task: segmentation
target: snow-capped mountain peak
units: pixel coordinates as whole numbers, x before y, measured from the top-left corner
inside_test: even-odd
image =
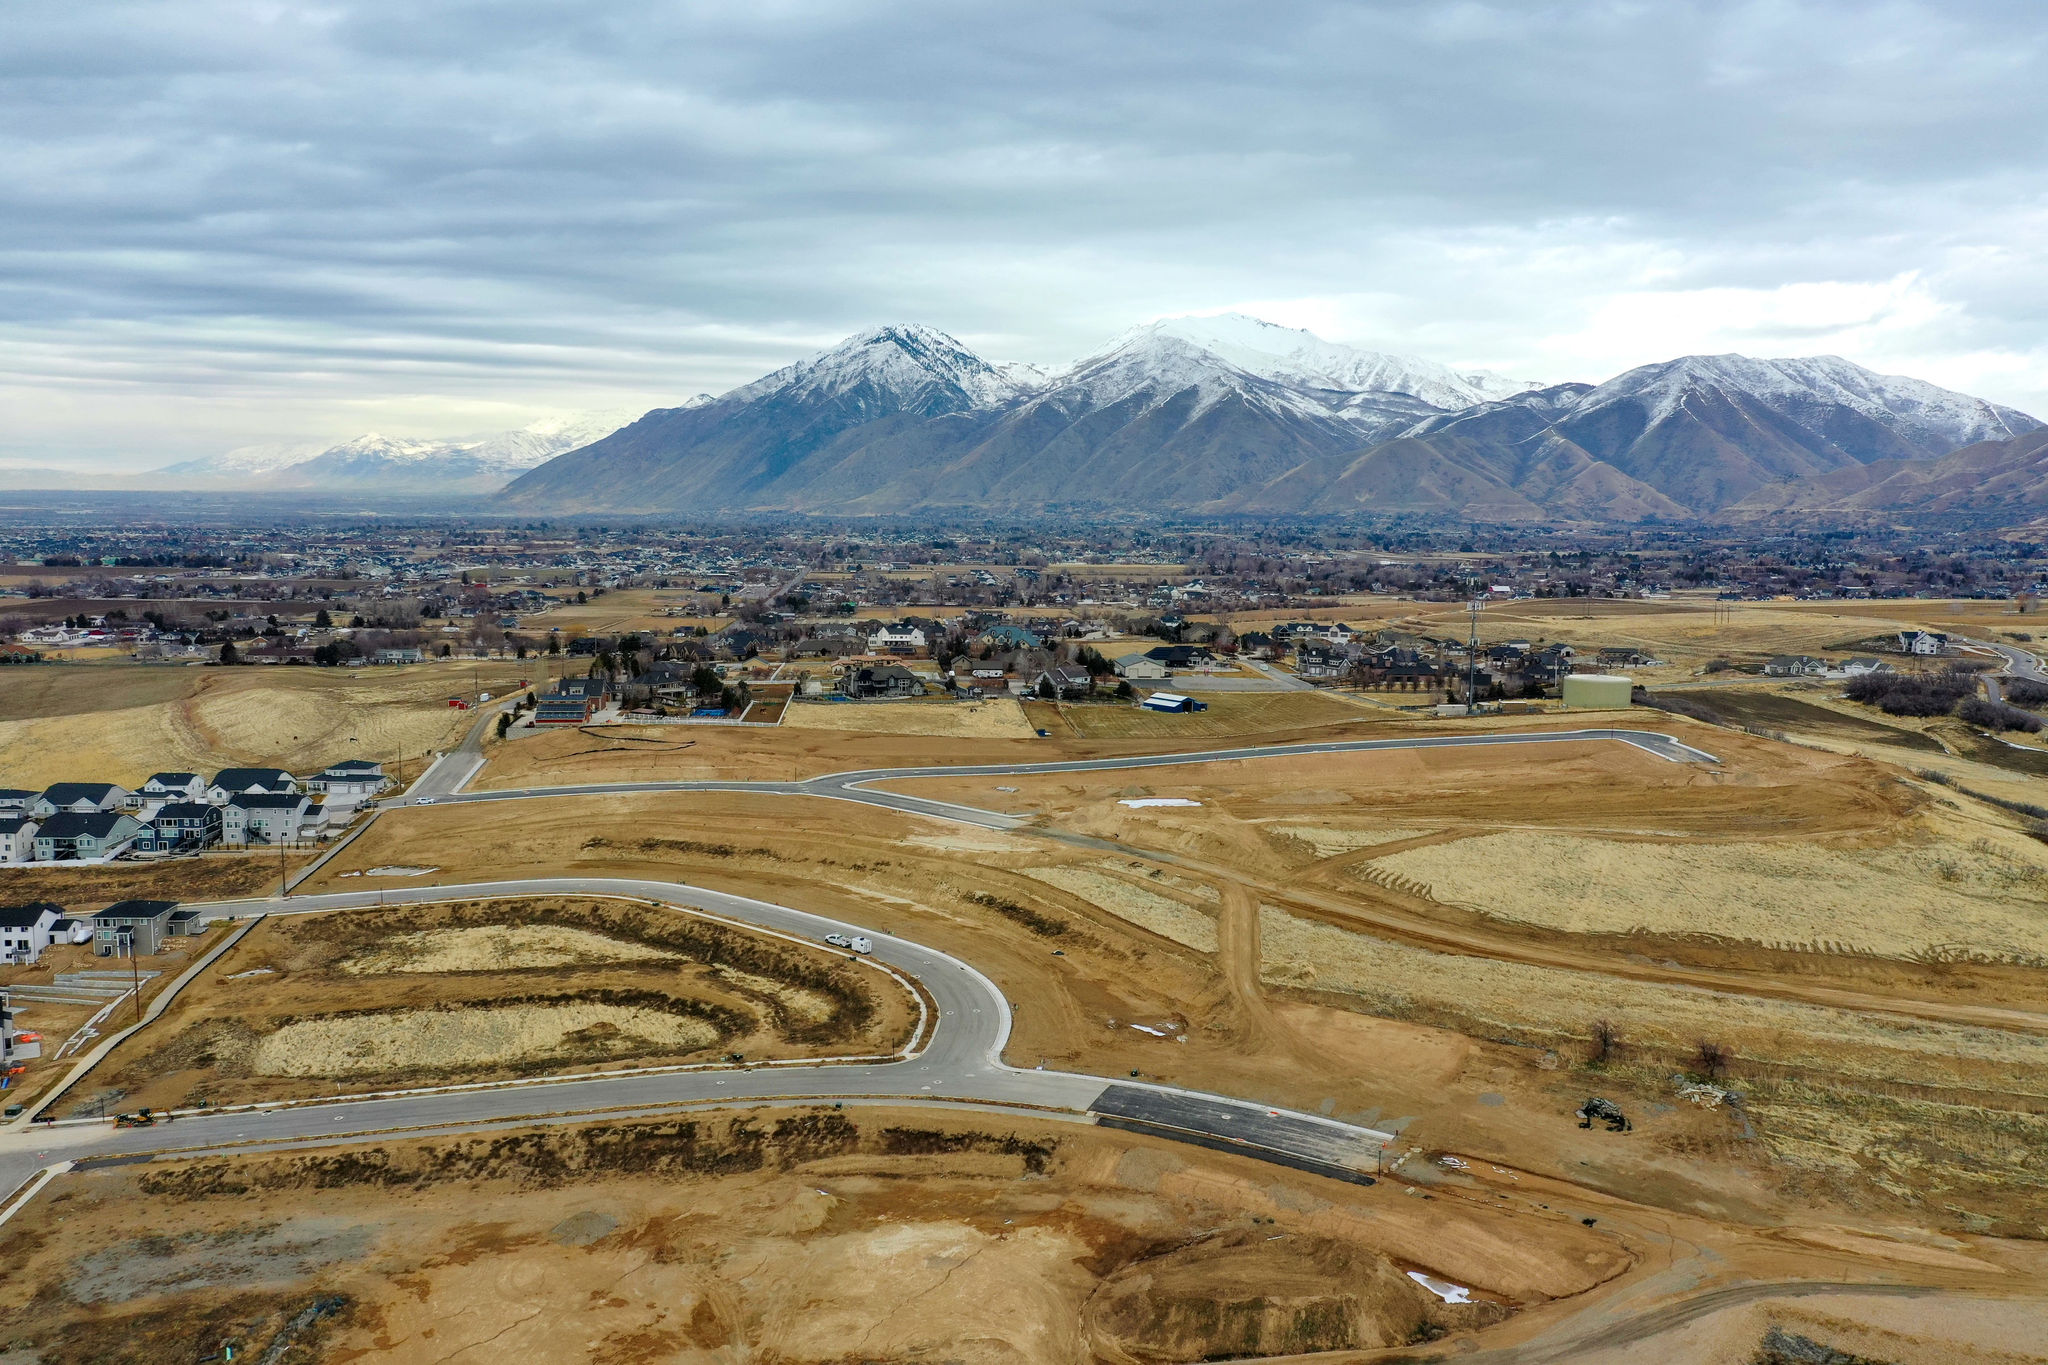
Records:
[[[1036,374],[1027,367],[994,366],[948,334],[919,324],[898,324],[871,329],[726,394],[720,403],[747,403],[771,396],[813,401],[851,399],[889,409],[935,410],[994,407],[1022,396],[1037,386]]]
[[[1890,429],[1910,428],[1917,441],[1947,441],[1952,449],[1984,440],[2003,439],[2038,426],[2028,414],[1910,377],[1881,374],[1834,355],[1766,359],[1730,354],[1685,356],[1633,369],[1598,386],[1580,403],[1583,412],[1629,398],[1644,405],[1652,425],[1676,412],[1690,395],[1704,389],[1742,393],[1795,414],[1834,406],[1851,409]]]
[[[1214,315],[1169,317],[1128,330],[1105,349],[1112,352],[1146,336],[1172,338],[1207,351],[1247,373],[1289,385],[1351,393],[1380,392],[1408,394],[1439,408],[1453,409],[1505,397],[1537,387],[1534,383],[1512,381],[1485,371],[1457,371],[1445,365],[1414,357],[1365,350],[1323,340],[1307,330],[1288,328],[1235,312]]]

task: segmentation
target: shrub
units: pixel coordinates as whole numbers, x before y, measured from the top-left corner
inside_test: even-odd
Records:
[[[1957,711],[1958,718],[1969,724],[1989,730],[2014,730],[2032,733],[2038,733],[2042,727],[2041,719],[2017,707],[1973,697],[1963,701]]]
[[[2048,683],[2022,678],[2002,679],[2002,687],[2007,700],[2019,706],[2032,707],[2048,703]]]
[[[1926,717],[1950,714],[1963,699],[1975,691],[1975,679],[1962,672],[1951,669],[1935,674],[1905,674],[1873,673],[1850,679],[1843,692],[1849,700],[1877,706],[1888,714]]]

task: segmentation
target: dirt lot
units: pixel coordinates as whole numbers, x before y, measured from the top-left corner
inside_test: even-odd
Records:
[[[1256,735],[1354,722],[1369,718],[1359,707],[1331,695],[1298,692],[1220,693],[1200,694],[1209,709],[1196,713],[1159,713],[1130,704],[1090,703],[1058,706],[1057,713],[1070,733],[1082,739],[1199,740]],[[1171,682],[1161,685],[1161,690],[1172,690]]]
[[[977,739],[1000,738],[1033,738],[1034,731],[1016,700],[1006,699],[971,702],[931,699],[872,703],[793,703],[788,709],[782,724],[797,729],[899,734]]]
[[[122,1108],[225,1104],[593,1068],[698,1061],[737,1052],[753,1058],[881,1053],[901,1045],[916,1017],[915,1003],[884,973],[847,966],[838,955],[724,929],[693,916],[604,901],[537,899],[273,918],[250,933],[153,1026],[105,1061],[77,1102],[96,1106],[99,1091],[120,1091]]]
[[[280,766],[300,774],[348,757],[383,759],[391,772],[460,740],[476,716],[446,705],[448,695],[472,696],[479,676],[484,690],[500,692],[533,669],[514,661],[460,662],[398,668],[351,670],[283,667],[193,668],[119,664],[84,667],[10,670],[33,680],[28,699],[8,702],[0,726],[0,774],[7,785],[37,788],[62,780],[102,780],[132,786],[163,770],[213,771],[231,765]],[[33,682],[61,675],[61,683]]]
[[[226,853],[158,861],[33,868],[0,868],[0,904],[15,904],[48,899],[74,912],[89,913],[115,901],[133,898],[196,901],[266,894],[276,891],[282,866],[288,876],[318,856],[315,852],[290,850],[281,859],[276,852]]]

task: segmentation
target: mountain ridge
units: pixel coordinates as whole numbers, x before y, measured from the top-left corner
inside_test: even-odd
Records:
[[[1505,519],[1671,520],[1713,517],[1763,488],[1878,460],[1932,460],[1959,446],[2040,427],[2029,415],[1908,377],[1880,375],[1838,357],[1686,356],[1635,368],[1600,384],[1538,385],[1325,342],[1308,332],[1227,314],[1155,321],[1129,330],[1064,369],[1045,374],[994,365],[942,331],[906,323],[872,329],[693,408],[663,409],[513,480],[500,496],[504,506],[567,511],[772,511],[878,513],[947,508],[1012,511],[1051,506],[1208,513],[1428,512]]]

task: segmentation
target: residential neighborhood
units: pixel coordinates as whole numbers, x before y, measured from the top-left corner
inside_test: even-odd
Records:
[[[107,862],[119,858],[149,858],[194,854],[217,848],[292,845],[327,837],[346,827],[363,805],[391,785],[379,762],[348,759],[302,778],[276,768],[227,768],[207,779],[191,772],[157,772],[132,791],[104,782],[61,782],[39,792],[0,788],[0,864]]]

